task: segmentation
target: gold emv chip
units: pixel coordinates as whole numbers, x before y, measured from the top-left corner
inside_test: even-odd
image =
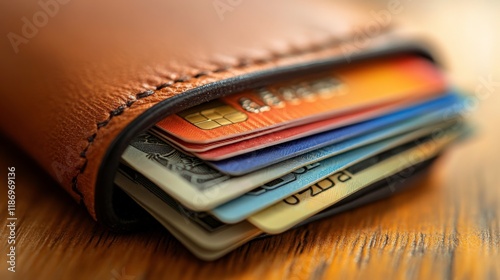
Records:
[[[241,122],[247,120],[248,116],[244,113],[237,110],[233,107],[226,104],[218,100],[213,101],[193,107],[179,113],[177,114],[185,120],[203,130],[208,130]]]

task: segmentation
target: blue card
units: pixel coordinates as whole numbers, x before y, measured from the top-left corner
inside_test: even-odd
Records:
[[[451,107],[445,108],[418,118],[414,118],[404,123],[399,123],[393,126],[357,137],[310,152],[299,157],[321,158],[327,155],[335,155],[297,170],[230,201],[217,207],[209,212],[225,223],[236,223],[256,212],[267,207],[284,198],[328,176],[328,175],[395,146],[422,136],[427,133],[431,133],[433,129],[431,125],[450,119],[458,115],[463,109],[463,98],[459,98],[460,101]],[[374,140],[386,139],[374,143]],[[387,137],[400,134],[391,138]],[[411,131],[414,133],[403,133]]]
[[[447,108],[456,104],[460,101],[462,97],[456,93],[450,92],[438,98],[391,113],[387,115],[370,120],[332,130],[301,138],[269,147],[223,160],[219,161],[207,161],[208,164],[223,173],[235,176],[242,175],[263,168],[282,161],[311,151],[329,145],[340,142],[402,122],[443,108]]]

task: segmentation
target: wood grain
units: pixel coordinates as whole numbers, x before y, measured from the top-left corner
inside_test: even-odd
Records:
[[[497,82],[487,93],[477,94],[479,100],[471,106],[468,115],[477,128],[474,137],[453,147],[433,165],[428,173],[417,181],[414,188],[388,199],[269,238],[253,241],[215,262],[203,262],[194,257],[166,231],[159,227],[145,229],[141,232],[126,235],[112,233],[97,224],[34,163],[5,138],[1,139],[0,175],[2,187],[0,219],[3,225],[6,220],[5,202],[6,192],[6,166],[17,166],[17,273],[11,273],[6,270],[6,229],[2,227],[0,267],[0,279],[332,279],[339,278],[378,279],[397,278],[420,279],[500,279],[500,86]],[[470,4],[460,0],[447,5],[445,1],[406,3],[405,10],[394,19],[414,20],[417,27],[440,45],[453,81],[474,93],[483,78],[500,82],[498,26],[498,3],[486,1]],[[372,9],[382,9],[386,3],[380,0]]]

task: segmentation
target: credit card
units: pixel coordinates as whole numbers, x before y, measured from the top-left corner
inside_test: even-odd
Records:
[[[403,108],[413,104],[414,105],[435,99],[433,96],[432,99],[405,99],[373,106],[323,120],[298,126],[286,125],[259,131],[244,135],[204,144],[186,142],[167,133],[156,127],[151,128],[151,132],[157,136],[174,144],[185,151],[195,153],[202,158],[208,160],[218,160],[244,153],[252,149],[259,149],[283,142],[292,140],[328,130],[352,124],[383,115]],[[221,148],[221,150],[215,151],[215,155],[202,153],[217,148]],[[230,145],[237,143],[239,145]]]
[[[333,205],[337,202],[378,181],[388,177],[408,167],[427,160],[435,156],[460,135],[456,133],[442,133],[437,137],[430,137],[427,141],[420,143],[413,143],[363,161],[344,170],[336,172],[325,179],[291,196],[249,217],[248,221],[267,233],[276,234],[283,232],[291,227]]]
[[[417,104],[401,107],[396,110],[391,110],[386,106],[379,106],[365,110],[307,124],[293,127],[266,134],[202,152],[192,152],[195,156],[208,161],[218,161],[223,160],[254,151],[269,147],[273,147],[279,144],[294,140],[301,139],[308,136],[312,137],[319,133],[349,125],[355,125],[365,121],[369,121],[384,117],[387,119],[387,115],[394,115],[393,119],[396,121],[400,118],[402,119],[406,116],[411,118],[411,112],[404,115],[395,113],[407,110],[416,110],[424,112],[427,110],[433,110],[453,104],[449,93],[445,95]],[[375,112],[380,113],[375,117]],[[385,110],[385,114],[381,113]]]
[[[466,99],[456,94],[447,94],[441,98],[421,105],[413,106],[403,110],[370,120],[328,131],[276,145],[219,161],[207,161],[211,166],[224,173],[236,176],[251,172],[290,158],[303,154],[316,149],[352,138],[402,122],[409,121],[413,118],[429,114],[436,114],[441,116],[453,109],[459,112],[463,110],[464,103]]]
[[[420,181],[422,176],[426,176],[427,172],[439,155],[421,163],[418,163],[399,172],[388,178],[382,179],[345,198],[324,210],[295,225],[292,229],[299,227],[349,211],[359,208],[364,206],[390,197],[406,190],[409,189],[418,187],[416,183]],[[272,234],[263,233],[254,239],[261,239],[273,236]]]
[[[438,68],[430,61],[420,56],[396,56],[350,64],[331,71],[325,74],[270,86],[258,90],[241,92],[202,104],[170,116],[157,123],[156,127],[186,142],[199,143],[208,143],[285,125],[290,123],[295,126],[328,118],[361,109],[409,98],[432,96],[440,94],[445,88],[445,80]]]
[[[198,158],[187,155],[177,150],[169,144],[150,134],[145,133],[140,135],[132,141],[122,155],[122,162],[141,173],[185,206],[196,211],[203,211],[212,209],[219,205],[273,180],[286,175],[297,169],[340,153],[410,131],[452,118],[451,114],[444,115],[430,114],[412,120],[406,123],[399,124],[338,143],[280,162],[269,167],[236,177],[229,176],[214,169]]]
[[[268,207],[302,189],[306,188],[312,184],[319,181],[333,173],[384,151],[414,140],[429,134],[437,130],[441,130],[449,126],[457,123],[453,122],[437,125],[427,126],[419,130],[377,142],[331,157],[297,170],[277,180],[272,181],[243,195],[221,205],[209,211],[220,220],[226,223],[237,223],[257,212]]]
[[[403,170],[388,178],[385,178],[345,198],[317,214],[294,226],[294,228],[298,227],[345,212],[349,211],[362,206],[384,199],[408,189],[417,187],[415,184],[421,179],[420,176],[424,176],[432,164],[438,157],[434,157],[421,163],[418,163]]]

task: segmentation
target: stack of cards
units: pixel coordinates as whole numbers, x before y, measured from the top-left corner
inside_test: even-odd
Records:
[[[193,107],[164,119],[149,131],[140,135],[131,143],[122,156],[120,170],[115,179],[116,184],[161,223],[198,257],[209,260],[214,259],[263,234],[278,234],[291,228],[370,201],[369,197],[379,197],[383,186],[390,186],[392,191],[402,177],[407,177],[428,163],[461,134],[462,129],[460,115],[464,109],[465,97],[449,89],[442,73],[432,62],[419,55],[391,56],[354,63],[325,72],[252,90],[237,93]]]

